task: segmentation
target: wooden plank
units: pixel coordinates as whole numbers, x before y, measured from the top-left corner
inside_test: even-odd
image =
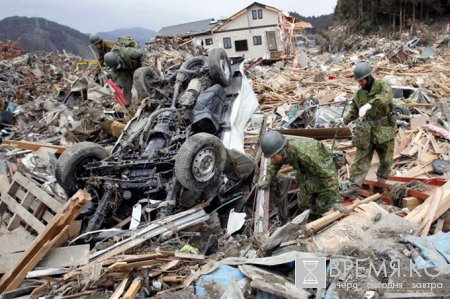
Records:
[[[6,194],[8,190],[10,187],[10,182],[8,176],[8,167],[6,161],[2,160],[1,162],[0,160],[0,193],[1,195]],[[2,212],[0,208],[0,210],[0,215]],[[1,201],[0,204],[1,206]]]
[[[131,263],[121,262],[114,263],[114,264],[108,267],[108,269],[116,270],[119,269],[124,269],[141,268],[154,265],[161,264],[161,261],[160,261],[156,259],[152,259],[154,260],[150,260],[135,262]]]
[[[445,218],[442,217],[438,219],[435,227],[434,232],[433,234],[435,235],[439,234],[443,232],[444,222],[445,222]]]
[[[269,211],[270,190],[268,189],[261,189],[257,190],[256,201],[256,205],[254,219],[254,234],[258,236],[261,235],[269,236],[268,221]],[[263,157],[260,162],[259,178],[258,182],[262,180],[266,177],[269,160]]]
[[[19,141],[15,140],[4,140],[1,145],[3,147],[9,147],[23,149],[36,151],[43,147],[49,148],[58,150],[56,152],[56,153],[61,154],[65,151],[67,147],[63,146],[42,143],[32,142],[23,140]]]
[[[15,214],[17,214],[22,220],[33,228],[36,232],[40,233],[45,229],[45,225],[43,224],[37,219],[32,214],[13,199],[9,194],[5,194],[2,198],[2,201],[8,206],[9,210]]]
[[[86,264],[89,260],[89,245],[78,245],[69,247],[55,248],[51,249],[49,253],[38,263],[37,267],[50,268],[69,267],[73,266],[77,266]],[[24,252],[16,252],[5,254],[0,256],[0,273],[5,273],[13,267],[23,256]]]
[[[39,186],[18,172],[16,172],[13,179],[34,195],[38,200],[42,202],[51,209],[56,212],[57,212],[62,208],[63,204],[57,200],[52,197],[44,191],[39,188]]]
[[[9,285],[5,286],[6,287],[6,291],[11,290],[18,287],[26,276],[28,272],[32,270],[45,256],[50,250],[53,246],[56,240],[56,238],[44,242],[46,243],[37,250],[33,256],[27,256],[27,253],[25,253],[22,259],[24,261],[21,267],[17,269],[17,265],[13,270],[17,270],[18,272],[16,276],[14,276]],[[59,234],[63,234],[67,228],[66,226]],[[2,277],[2,282],[4,277],[6,277],[9,272]]]
[[[25,277],[28,271],[34,267],[39,262],[42,257],[38,258],[41,254],[45,255],[51,247],[66,231],[68,226],[81,212],[91,199],[89,195],[86,191],[79,190],[66,204],[58,213],[46,227],[44,231],[40,233],[30,245],[26,251],[23,257],[14,268],[9,271],[0,279],[0,292],[12,290],[18,287]],[[42,249],[46,247],[46,251]]]
[[[142,280],[139,278],[135,278],[126,292],[123,297],[123,299],[134,299],[136,296],[141,287],[142,283]]]
[[[162,276],[162,281],[168,283],[184,283],[182,282],[186,279],[185,278],[184,276],[164,276],[163,278]]]
[[[180,252],[176,252],[174,256],[177,258],[186,259],[200,260],[204,260],[206,259],[205,255],[199,254],[195,254]]]
[[[315,233],[324,228],[335,221],[345,216],[346,214],[342,212],[338,211],[333,211],[335,212],[330,213],[325,216],[306,224],[305,228],[305,232],[309,234]],[[360,205],[365,204],[378,199],[382,196],[378,193],[370,196],[361,201],[356,201],[352,204],[350,206],[346,207],[349,212],[353,210]]]
[[[402,201],[402,206],[403,208],[407,208],[412,211],[412,210],[423,202],[423,201],[415,197],[404,197]]]
[[[77,245],[73,246],[56,248],[52,249],[49,253],[44,259],[40,261],[38,265],[39,267],[50,268],[67,267],[83,265],[89,263],[89,254],[90,248],[89,244],[84,244],[82,245]]]
[[[123,279],[119,285],[115,290],[113,294],[111,295],[110,299],[119,299],[122,294],[127,286],[130,278],[130,274],[128,274],[125,279]]]
[[[22,227],[19,227],[0,236],[0,255],[8,254],[9,253],[18,252],[26,250],[29,245],[33,241],[35,237],[32,235]]]
[[[24,193],[24,197],[23,195],[21,205],[25,208],[27,209],[31,204],[34,199],[35,199],[33,195],[29,192]],[[20,221],[21,219],[18,214],[14,214],[9,223],[7,227],[8,230],[12,230],[16,228],[20,225]],[[17,192],[16,195],[18,195]]]
[[[421,236],[423,237],[427,236],[430,228],[433,221],[441,200],[442,200],[442,189],[438,187],[436,191],[433,195],[431,204],[426,217],[425,218],[424,222],[425,226],[423,230],[422,231]]]
[[[433,195],[438,189],[442,189],[442,194],[443,194],[436,212],[433,218],[433,222],[435,220],[445,213],[450,207],[450,182],[447,182],[446,184],[440,187],[436,188],[433,192],[422,204],[418,206],[409,214],[404,217],[406,220],[416,223],[423,224],[423,221],[427,215],[432,201]]]

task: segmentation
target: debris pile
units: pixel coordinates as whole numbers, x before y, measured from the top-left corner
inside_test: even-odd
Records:
[[[3,139],[0,163],[0,291],[7,298],[24,296],[74,298],[102,297],[119,298],[276,298],[354,298],[444,296],[449,295],[450,201],[450,173],[449,50],[442,48],[427,50],[410,42],[368,39],[367,44],[344,54],[309,54],[299,51],[292,61],[280,61],[270,66],[260,64],[260,60],[247,62],[241,66],[230,66],[231,77],[214,76],[214,60],[204,56],[190,41],[173,38],[150,42],[146,66],[138,72],[142,76],[158,74],[150,80],[142,80],[137,95],[145,98],[131,119],[124,110],[117,109],[111,89],[94,83],[88,76],[93,69],[83,69],[73,55],[27,54],[0,61],[5,78],[0,81],[1,93],[17,120]],[[309,210],[299,212],[292,167],[285,167],[279,172],[291,182],[281,201],[270,197],[270,191],[257,188],[269,161],[261,157],[260,138],[268,129],[277,129],[287,135],[318,139],[342,154],[347,164],[339,169],[339,184],[345,187],[356,151],[351,145],[352,127],[344,126],[341,120],[357,87],[353,77],[353,64],[365,59],[375,66],[375,77],[389,81],[393,85],[399,131],[395,145],[393,176],[384,183],[377,182],[375,171],[379,163],[376,156],[357,199],[342,201],[343,210],[332,210],[312,221]],[[180,168],[179,156],[192,162],[194,169]],[[211,117],[193,121],[196,111],[207,111]],[[212,56],[219,59],[222,71],[228,60],[216,52]],[[323,281],[308,286],[321,272],[313,272],[323,268]],[[214,155],[223,151],[227,156],[227,164]],[[210,104],[225,103],[220,111]],[[74,158],[81,167],[72,168]],[[208,132],[192,133],[208,127]],[[210,134],[206,148],[201,146]]]

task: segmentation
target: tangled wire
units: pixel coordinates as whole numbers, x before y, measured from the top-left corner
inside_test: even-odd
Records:
[[[430,189],[423,182],[417,181],[416,180],[406,183],[399,183],[392,185],[390,192],[393,200],[393,204],[396,206],[400,206],[400,203],[403,198],[407,196],[407,193],[409,189],[411,189],[419,191],[424,191]]]

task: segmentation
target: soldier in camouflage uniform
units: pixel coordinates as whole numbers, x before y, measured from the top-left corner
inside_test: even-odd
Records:
[[[356,195],[365,178],[370,167],[374,152],[376,151],[379,157],[380,163],[377,173],[378,181],[384,183],[389,178],[393,161],[393,157],[395,138],[397,131],[396,123],[395,119],[392,115],[393,107],[393,95],[392,90],[389,84],[383,81],[374,79],[371,74],[372,70],[368,63],[363,62],[356,65],[354,72],[355,78],[361,87],[356,93],[353,98],[353,103],[351,109],[344,119],[344,123],[347,124],[352,121],[358,119],[354,130],[352,144],[357,148],[356,157],[352,165],[350,173],[350,188],[341,193],[342,196],[347,196],[351,197]]]
[[[323,144],[313,139],[305,138],[293,138],[287,139],[277,131],[271,131],[265,134],[261,142],[261,147],[266,158],[271,158],[271,164],[268,170],[268,174],[265,180],[260,186],[260,188],[266,188],[274,181],[278,172],[284,164],[290,164],[296,171],[296,179],[300,189],[298,196],[299,204],[301,209],[306,209],[310,208],[312,217],[316,218],[333,207],[339,197],[337,173],[336,167],[333,160],[333,153]]]
[[[90,43],[95,46],[97,50],[99,55],[98,60],[99,64],[97,65],[96,74],[99,75],[103,72],[102,71],[101,67],[104,66],[104,58],[105,54],[111,51],[115,44],[114,42],[102,39],[99,35],[95,34],[92,34],[89,39],[90,39]]]
[[[131,91],[133,83],[133,77],[134,71],[138,68],[142,66],[145,58],[145,54],[144,50],[138,48],[126,47],[115,45],[112,50],[105,55],[105,62],[112,70],[112,80],[123,90],[126,100],[126,106],[130,106],[132,97]]]

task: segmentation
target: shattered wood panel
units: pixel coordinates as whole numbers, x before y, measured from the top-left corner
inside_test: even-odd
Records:
[[[87,192],[80,190],[73,196],[47,226],[43,232],[39,234],[37,238],[31,243],[25,252],[22,259],[16,264],[14,268],[7,272],[0,280],[0,292],[8,291],[17,288],[23,280],[29,271],[33,269],[48,252],[58,240],[65,233],[68,228],[70,223],[75,219],[88,203],[90,201],[90,197]]]
[[[36,238],[27,231],[26,231],[24,227],[19,227],[11,231],[9,231],[4,234],[0,236],[0,256],[4,255],[4,254],[17,252],[26,250],[29,244]]]
[[[32,234],[38,234],[44,230],[46,224],[49,223],[56,213],[62,208],[63,204],[60,200],[52,197],[47,193],[39,188],[33,181],[27,178],[17,171],[14,175],[9,191],[4,196],[3,194],[1,203],[4,207],[0,213],[0,217],[10,216],[9,222],[5,225],[7,230],[13,230],[23,224]]]
[[[69,267],[74,266],[82,265],[88,263],[89,251],[89,245],[77,245],[77,246],[54,248],[39,262],[38,267],[47,268]],[[18,252],[14,253],[11,253],[0,256],[0,275],[5,273],[17,264],[17,263],[23,256],[25,252]]]

